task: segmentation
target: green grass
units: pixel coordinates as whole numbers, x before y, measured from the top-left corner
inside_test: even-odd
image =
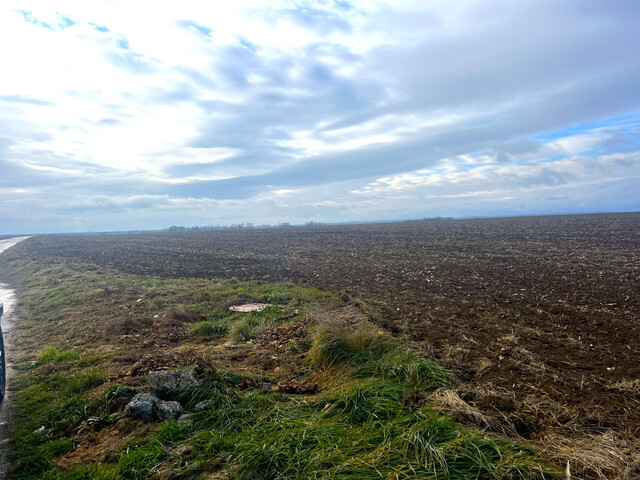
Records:
[[[360,375],[373,375],[414,385],[420,389],[431,390],[444,386],[451,386],[454,378],[436,362],[429,360],[420,358],[412,351],[399,346],[376,359],[359,366],[356,372]]]
[[[313,346],[309,353],[309,360],[317,367],[330,367],[337,364],[363,364],[395,350],[397,346],[395,339],[385,332],[368,328],[361,328],[355,331],[351,331],[345,326],[333,326],[329,328],[323,328],[318,332]]]
[[[88,393],[105,381],[105,371],[90,367],[78,369],[72,372],[60,371],[48,376],[35,374],[31,379],[30,385],[14,392],[13,399],[18,408],[18,426],[12,437],[12,459],[14,463],[12,478],[38,478],[45,472],[55,468],[52,462],[54,457],[65,453],[72,449],[73,443],[68,434],[69,430],[75,431],[85,424],[87,419],[96,415],[106,416],[107,400],[102,403],[89,401]]]
[[[227,336],[232,340],[236,342],[244,342],[256,337],[266,330],[282,324],[286,320],[293,321],[286,310],[277,305],[273,305],[267,307],[260,311],[256,311],[245,313],[231,313],[218,308],[210,311],[205,311],[201,308],[199,311],[207,316],[208,320],[193,324],[190,328],[190,333],[195,336],[204,337],[222,337]]]
[[[229,325],[224,325],[217,321],[202,321],[204,322],[199,322],[191,326],[191,334],[196,336],[207,337],[215,337],[224,336],[228,333],[229,329]]]
[[[196,413],[193,425],[180,427],[175,421],[167,421],[149,438],[132,442],[122,448],[114,465],[85,466],[73,472],[59,472],[59,478],[152,478],[161,466],[178,470],[189,479],[188,473],[203,470],[224,472],[229,478],[244,479],[381,479],[394,478],[445,479],[529,479],[560,478],[557,473],[531,450],[521,445],[472,432],[426,407],[412,408],[405,406],[404,399],[414,391],[415,385],[396,381],[345,376],[333,391],[313,397],[298,397],[249,391],[233,391],[208,411]],[[178,445],[189,445],[193,448],[188,459],[179,459],[172,453]],[[88,470],[97,477],[73,477]],[[213,389],[219,391],[220,383]]]
[[[276,327],[286,320],[293,321],[286,310],[277,305],[271,305],[260,311],[256,311],[245,313],[231,313],[218,308],[208,311],[200,308],[199,312],[205,314],[208,320],[193,324],[190,329],[190,333],[195,336],[202,337],[222,337],[227,336],[232,340],[236,342],[244,342],[256,337],[266,330]]]
[[[270,306],[260,311],[254,311],[244,315],[233,324],[230,330],[230,335],[231,339],[237,342],[249,340],[258,336],[267,329],[274,328],[283,322],[279,320],[284,316],[283,310],[277,306]]]
[[[76,350],[68,350],[61,352],[57,348],[52,346],[47,346],[42,352],[38,360],[38,364],[61,363],[65,363],[74,361],[80,359],[80,352]]]
[[[154,478],[161,471],[179,470],[185,479],[202,471],[218,471],[229,478],[244,479],[401,479],[542,479],[561,478],[558,472],[538,457],[534,451],[522,445],[471,431],[426,406],[414,406],[407,400],[417,392],[448,385],[451,380],[438,369],[424,368],[424,361],[388,338],[380,340],[357,331],[353,337],[341,331],[338,335],[345,341],[356,358],[362,358],[368,345],[383,353],[380,359],[370,358],[363,363],[341,354],[337,360],[332,354],[328,367],[333,373],[331,387],[315,396],[296,396],[237,389],[238,375],[210,370],[201,373],[204,379],[202,386],[184,393],[181,399],[188,409],[205,398],[214,400],[211,409],[193,414],[193,424],[182,426],[172,420],[164,422],[152,436],[133,441],[121,448],[114,462],[107,465],[86,465],[70,472],[58,471],[42,478],[74,478],[135,479]],[[312,350],[317,353],[327,347],[327,339],[332,338],[331,346],[341,352],[347,347],[336,343],[326,330],[318,330]],[[173,453],[179,445],[188,445],[192,448],[186,460]],[[29,458],[39,455],[51,459],[50,451],[38,450],[45,443],[39,443]],[[23,470],[30,476],[39,463]]]

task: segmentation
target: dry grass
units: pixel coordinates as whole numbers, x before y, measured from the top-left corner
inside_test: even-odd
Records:
[[[568,463],[572,479],[629,480],[640,478],[640,425],[630,426],[625,430],[609,427],[600,404],[581,404],[548,396],[549,377],[561,386],[563,379],[556,376],[550,376],[544,359],[523,347],[522,335],[543,335],[539,330],[527,328],[507,333],[497,338],[486,350],[490,355],[471,359],[475,376],[456,388],[438,389],[426,399],[429,405],[463,423],[511,438],[524,438],[557,466],[564,469]],[[629,408],[640,408],[640,380],[627,378],[605,383],[593,378],[585,378],[581,387],[585,389],[599,387],[626,397]],[[441,352],[441,358],[450,369],[463,371],[469,363],[464,345],[449,344]],[[517,390],[505,385],[499,386],[499,372],[505,369],[527,372],[529,377],[537,380],[533,383],[520,384]]]
[[[474,425],[486,429],[492,429],[492,420],[486,416],[478,409],[472,406],[460,398],[459,394],[456,390],[445,388],[441,388],[432,393],[427,400],[428,404],[438,411],[442,413],[446,414],[459,421]]]
[[[449,366],[453,366],[461,364],[467,359],[470,353],[470,350],[460,345],[444,345],[440,350],[439,355],[439,359],[444,365]]]
[[[541,452],[544,456],[560,467],[569,463],[572,477],[580,479],[617,480],[630,480],[640,478],[640,443],[634,431],[618,432],[609,430],[599,434],[590,433],[585,425],[585,418],[576,410],[544,397],[530,396],[515,405],[511,411],[501,411],[499,407],[505,405],[504,398],[513,397],[512,393],[486,385],[477,388],[467,384],[454,389],[440,389],[432,393],[428,398],[428,404],[437,410],[450,416],[463,423],[510,437],[520,438],[519,432],[528,425],[539,430],[528,435],[527,441]],[[492,407],[488,399],[496,399],[496,406]],[[471,397],[477,400],[466,402],[462,397]]]
[[[635,431],[630,430],[621,432],[610,430],[594,434],[592,423],[588,422],[584,412],[552,400],[541,391],[519,399],[514,393],[491,384],[476,385],[464,384],[454,389],[440,389],[432,393],[427,400],[428,404],[438,411],[446,414],[465,424],[513,438],[524,438],[547,458],[559,467],[570,466],[571,479],[630,480],[640,478],[640,442]],[[616,388],[624,388],[635,392],[636,382],[623,382]]]
[[[619,381],[610,383],[605,387],[612,390],[617,390],[621,392],[627,393],[635,396],[640,395],[640,379],[626,379],[626,378]]]
[[[598,435],[582,435],[575,437],[566,436],[566,434],[551,433],[539,439],[534,443],[546,457],[558,464],[569,463],[573,478],[587,478],[629,480],[637,479],[640,474],[640,445],[638,441],[612,431],[608,431]]]

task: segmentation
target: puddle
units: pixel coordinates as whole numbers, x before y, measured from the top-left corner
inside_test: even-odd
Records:
[[[4,314],[0,320],[2,323],[2,329],[5,334],[5,337],[9,337],[8,332],[12,331],[13,321],[12,313],[14,309],[16,300],[14,291],[6,284],[0,283],[0,302],[4,304]],[[27,236],[17,237],[0,240],[0,254],[4,251],[25,239],[31,238]]]
[[[14,291],[6,284],[0,283],[0,301],[4,306],[4,313],[1,318],[2,331],[6,334],[12,330],[13,320],[12,313],[14,309],[16,300]]]

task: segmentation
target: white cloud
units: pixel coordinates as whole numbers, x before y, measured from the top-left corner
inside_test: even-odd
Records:
[[[492,204],[520,199],[534,210],[546,204],[531,196],[543,190],[588,189],[590,195],[637,176],[638,125],[640,64],[634,46],[638,35],[631,4],[602,7],[598,2],[565,3],[527,0],[514,3],[467,1],[337,2],[314,0],[264,2],[256,0],[229,2],[186,1],[177,6],[148,1],[6,0],[0,7],[0,43],[11,48],[0,49],[0,174],[0,215],[14,215],[16,228],[62,228],[66,214],[79,228],[92,222],[90,209],[116,209],[132,227],[152,208],[184,213],[189,206],[196,208],[189,218],[204,223],[254,221],[253,211],[276,221],[399,218],[416,214],[420,208],[433,214],[481,209],[479,198]],[[589,203],[575,191],[566,196],[566,210]],[[638,193],[625,183],[628,194],[618,206],[625,209]],[[607,117],[631,113],[632,119],[606,121]],[[80,198],[96,199],[79,211]],[[169,213],[160,220],[171,223]]]
[[[445,172],[428,171],[412,172],[380,179],[352,192],[355,196],[381,198],[396,197],[399,192],[416,200],[421,199],[473,197],[477,196],[488,197],[506,194],[516,198],[526,192],[539,193],[544,190],[563,190],[569,187],[583,189],[582,197],[589,198],[592,193],[591,187],[608,182],[627,181],[635,179],[640,182],[640,150],[638,152],[590,157],[568,157],[555,161],[533,164],[515,164],[505,165],[493,164],[476,166],[470,169]]]
[[[564,137],[547,143],[544,145],[550,148],[555,149],[562,153],[571,154],[578,154],[589,150],[602,142],[604,134],[600,131],[596,131],[594,132]]]

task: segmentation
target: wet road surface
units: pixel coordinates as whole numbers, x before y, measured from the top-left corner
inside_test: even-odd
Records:
[[[7,383],[10,383],[10,378],[13,372],[10,361],[11,357],[12,341],[14,332],[12,327],[15,319],[13,314],[16,300],[13,290],[7,284],[0,283],[0,300],[4,305],[4,313],[2,317],[2,330],[4,335],[6,359],[7,363]],[[9,451],[9,426],[11,425],[12,407],[10,393],[7,388],[4,401],[0,404],[0,479],[5,480],[8,476],[7,458]],[[15,237],[12,238],[0,240],[0,254],[17,243],[29,237]]]

